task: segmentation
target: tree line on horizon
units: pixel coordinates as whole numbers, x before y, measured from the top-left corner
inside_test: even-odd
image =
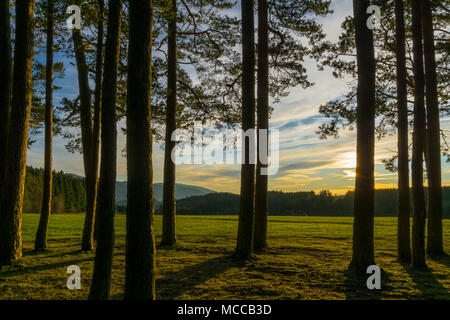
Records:
[[[343,195],[334,194],[328,190],[316,191],[302,191],[288,192],[280,190],[268,191],[268,215],[307,216],[326,216],[349,217],[353,215],[354,192],[349,190]],[[239,210],[239,194],[224,192],[213,192],[203,195],[193,195],[177,199],[176,215],[205,215],[209,214],[222,215],[237,214]],[[78,213],[85,212],[86,206],[86,193],[84,178],[61,172],[53,172],[53,178],[52,213]],[[43,180],[44,170],[27,166],[26,172],[23,213],[39,213],[43,192]],[[391,188],[375,189],[374,216],[385,217],[396,217],[398,204],[398,190]],[[442,190],[443,196],[443,219],[450,219],[450,186],[443,186]],[[159,215],[163,213],[162,202],[155,197],[155,214]],[[126,213],[126,204],[117,204],[116,213]],[[412,200],[410,196],[410,215],[412,216]],[[428,191],[425,187],[425,196]]]
[[[35,242],[35,250],[47,249],[47,231],[52,208],[52,136],[57,133],[69,138],[68,149],[82,152],[85,175],[86,209],[81,250],[95,250],[93,278],[89,293],[89,299],[108,299],[114,250],[114,229],[117,144],[117,121],[126,120],[127,189],[125,299],[155,299],[156,247],[153,228],[154,204],[152,154],[153,139],[165,142],[164,166],[163,221],[161,248],[176,245],[175,164],[169,159],[174,145],[170,138],[175,128],[188,127],[195,120],[248,129],[268,129],[271,110],[269,96],[277,102],[288,94],[289,88],[300,86],[306,89],[311,86],[303,62],[306,57],[315,58],[323,67],[330,66],[353,75],[358,82],[349,100],[354,106],[353,110],[342,109],[337,101],[328,106],[330,115],[342,113],[356,125],[356,171],[353,207],[354,222],[351,270],[364,275],[368,266],[375,264],[374,231],[375,191],[374,185],[375,137],[378,130],[375,120],[385,108],[398,135],[398,260],[418,268],[426,268],[426,254],[440,256],[444,255],[442,223],[443,215],[439,102],[446,99],[440,88],[449,79],[437,72],[437,58],[433,24],[433,11],[445,12],[448,1],[410,0],[406,4],[401,0],[387,1],[353,0],[353,18],[344,21],[350,32],[343,54],[332,44],[324,40],[326,36],[317,18],[332,13],[328,0],[288,0],[277,2],[257,1],[257,24],[255,24],[255,2],[248,0],[241,0],[241,19],[233,18],[225,12],[235,4],[227,0],[213,1],[181,0],[91,1],[16,0],[12,11],[8,0],[0,0],[0,112],[0,182],[0,264],[9,264],[22,258],[22,220],[27,149],[29,142],[30,120],[39,119],[39,105],[45,128],[43,191],[40,220]],[[249,163],[249,155],[262,148],[267,152],[268,147],[260,145],[255,146],[244,140],[242,146],[246,159],[242,165],[237,242],[232,258],[243,261],[252,259],[253,254],[267,249],[268,177],[260,172],[267,166],[259,151],[256,165]],[[73,99],[62,99],[56,114],[53,105],[54,73],[62,67],[54,63],[55,49],[74,59],[78,77],[79,95]],[[375,54],[380,31],[369,29],[367,8],[372,4],[390,8],[396,25],[385,24],[392,39],[384,44],[394,54],[386,58],[391,66],[390,71],[382,70]],[[82,7],[83,29],[64,30],[66,8],[73,4]],[[39,94],[34,56],[40,47],[45,47],[46,66],[40,68],[44,86]],[[409,129],[412,125],[412,234],[410,226],[409,166]],[[350,49],[354,60],[348,65],[331,55],[346,55]],[[391,86],[382,86],[379,82],[394,73],[394,96]],[[337,121],[321,129],[336,136]],[[429,188],[426,202],[424,188],[424,159]],[[412,42],[411,56],[406,53],[407,36]],[[35,28],[44,32],[45,42],[35,32]],[[425,246],[426,216],[428,216],[428,238]],[[194,69],[196,81],[191,77],[186,68]],[[78,128],[79,135],[63,128]],[[383,100],[389,93],[391,100]]]

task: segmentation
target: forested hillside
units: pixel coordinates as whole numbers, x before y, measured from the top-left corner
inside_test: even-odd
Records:
[[[268,194],[269,215],[288,215],[297,216],[301,215],[310,216],[353,216],[354,193],[350,191],[343,195],[334,195],[328,191],[323,191],[316,193],[312,191],[306,192],[293,192],[271,191]],[[239,195],[228,193],[213,193],[202,196],[194,196],[177,201],[177,214],[237,214],[239,210]],[[398,203],[397,193],[397,189],[379,189],[375,191],[375,215],[381,217],[396,216]],[[444,218],[450,218],[450,187],[443,187]]]
[[[59,171],[61,172],[53,172],[53,187],[52,208],[52,212],[57,213],[65,213],[84,212],[86,208],[86,194],[84,182],[82,178]],[[44,170],[27,166],[26,176],[23,211],[27,213],[40,213],[41,200],[42,196]]]

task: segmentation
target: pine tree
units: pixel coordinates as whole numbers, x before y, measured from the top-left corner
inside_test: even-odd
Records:
[[[254,146],[247,138],[243,138],[242,145],[243,162],[241,166],[241,182],[240,199],[239,222],[236,248],[233,257],[240,260],[246,260],[251,259],[253,248],[254,210],[255,192],[255,164],[250,163],[250,157],[255,154]],[[243,0],[241,4],[242,22],[242,121],[242,130],[245,132],[255,128],[255,60],[254,17],[254,6],[252,0]]]
[[[108,7],[108,19],[107,36],[105,48],[105,79],[103,83],[102,106],[101,161],[97,203],[96,218],[98,222],[97,237],[97,243],[94,268],[93,278],[90,289],[89,299],[108,299],[109,297],[114,246],[114,231],[115,199],[117,143],[116,114],[117,73],[119,57],[121,20],[122,5],[120,0],[110,0]]]
[[[95,173],[98,169],[99,159],[100,135],[102,93],[103,73],[103,63],[104,21],[104,0],[98,0],[97,3],[98,4],[97,41],[96,50],[97,48],[96,56],[96,60],[94,104],[93,136],[94,142],[93,148],[94,150],[92,159],[93,163],[92,165]],[[96,233],[98,226],[97,219],[94,219],[94,238],[96,238]]]
[[[3,176],[5,172],[6,165],[8,124],[11,100],[12,75],[12,71],[10,23],[9,0],[0,0],[0,61],[3,61],[0,65],[0,73],[2,76],[0,77],[0,194],[3,193],[1,189],[3,185]]]
[[[410,244],[410,215],[409,192],[409,174],[408,129],[407,82],[406,60],[405,39],[405,32],[404,9],[403,0],[395,0],[396,29],[396,43],[397,97],[397,108],[398,118],[397,122],[398,132],[398,238],[397,242],[398,252],[398,260],[401,262],[410,262],[411,257]]]
[[[358,273],[365,273],[368,266],[375,264],[374,253],[374,170],[375,118],[375,62],[373,38],[372,30],[367,27],[366,22],[368,18],[366,11],[370,4],[370,0],[354,0],[353,3],[355,34],[355,39],[357,54],[358,84],[357,99],[357,138],[355,192],[353,238],[353,253],[351,265]]]
[[[47,249],[47,232],[52,206],[53,185],[52,170],[52,149],[53,127],[53,54],[54,12],[54,0],[47,0],[46,4],[47,18],[47,41],[46,64],[46,90],[45,113],[45,127],[44,176],[42,202],[40,219],[35,241],[35,250]]]
[[[420,269],[426,267],[425,254],[425,224],[426,216],[424,192],[423,181],[423,160],[424,144],[425,122],[424,87],[425,83],[424,74],[423,56],[422,35],[422,25],[421,0],[412,0],[411,4],[412,14],[412,23],[414,71],[414,81],[415,85],[414,96],[414,117],[412,167],[412,190],[414,215],[412,233],[412,265]]]
[[[423,18],[423,37],[425,69],[426,105],[427,125],[427,158],[428,162],[427,166],[428,186],[428,215],[427,254],[435,256],[441,256],[444,254],[443,243],[443,230],[442,219],[443,215],[442,200],[441,161],[439,109],[438,95],[437,90],[437,80],[435,50],[431,2],[430,0],[422,0]]]
[[[128,174],[127,197],[126,266],[124,298],[133,300],[138,299],[155,299],[155,280],[156,258],[153,227],[154,201],[153,194],[152,142],[151,121],[151,93],[152,71],[151,61],[152,53],[152,33],[153,9],[151,0],[129,1],[129,34],[127,120],[127,164]]]
[[[258,57],[257,61],[258,65],[257,80],[257,135],[258,139],[257,148],[257,155],[258,159],[256,171],[255,200],[255,214],[254,237],[254,242],[253,246],[256,251],[264,250],[267,246],[266,238],[267,234],[268,198],[268,178],[267,174],[261,174],[262,167],[267,171],[268,144],[262,146],[260,143],[260,135],[265,134],[268,142],[269,116],[269,55],[268,32],[268,9],[267,0],[258,0]]]
[[[22,213],[26,167],[26,154],[28,142],[28,132],[31,107],[32,83],[33,44],[34,34],[34,0],[16,0],[16,27],[15,50],[13,74],[12,101],[8,139],[7,146],[6,167],[4,181],[4,190],[9,190],[1,195],[0,232],[0,264],[7,264],[22,258]]]
[[[168,246],[173,246],[176,242],[176,231],[175,227],[176,223],[175,184],[175,164],[172,160],[172,151],[176,144],[172,139],[172,134],[176,129],[177,93],[177,7],[176,0],[169,0],[168,28],[167,31],[168,52],[167,89],[167,96],[165,144],[164,162],[163,191],[163,224],[161,245]]]

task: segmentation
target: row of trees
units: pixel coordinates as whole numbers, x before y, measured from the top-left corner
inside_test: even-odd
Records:
[[[153,229],[154,200],[153,195],[152,142],[154,136],[165,140],[163,215],[163,245],[174,245],[176,241],[175,218],[175,167],[170,158],[172,147],[171,136],[176,127],[188,127],[193,119],[233,125],[241,121],[242,130],[269,128],[269,94],[276,100],[284,96],[290,86],[310,86],[302,61],[307,56],[320,59],[336,48],[323,41],[325,35],[313,16],[329,14],[330,1],[314,0],[291,0],[272,3],[265,0],[258,0],[258,43],[255,47],[254,2],[242,0],[242,21],[231,18],[223,12],[234,4],[224,1],[179,1],[154,1],[144,0],[130,1],[124,6],[121,0],[108,0],[106,8],[103,0],[85,2],[75,1],[85,13],[84,22],[97,32],[74,29],[68,34],[61,31],[60,45],[66,35],[72,41],[65,51],[74,55],[78,74],[79,95],[72,101],[66,99],[61,103],[68,116],[57,122],[81,129],[81,136],[70,142],[69,147],[83,152],[86,190],[86,215],[83,233],[82,250],[94,249],[94,235],[97,242],[93,278],[89,295],[90,299],[107,299],[109,295],[114,244],[114,228],[117,139],[117,120],[126,116],[128,182],[125,293],[127,299],[155,299],[155,243]],[[14,65],[11,56],[9,1],[1,0],[0,21],[7,21],[0,33],[0,53],[2,72],[1,94],[2,130],[6,127],[0,158],[7,160],[1,163],[0,240],[0,263],[11,263],[22,256],[21,226],[29,126],[33,92],[34,0],[16,0],[15,7]],[[411,10],[413,50],[414,116],[412,171],[414,219],[412,238],[412,262],[415,267],[425,267],[425,204],[423,182],[423,154],[426,153],[429,188],[429,214],[428,253],[442,254],[442,203],[440,171],[439,115],[431,1],[411,0]],[[354,0],[353,36],[357,64],[353,68],[358,79],[356,95],[357,159],[354,211],[353,266],[358,272],[365,272],[368,265],[374,264],[373,226],[374,208],[374,154],[377,107],[377,88],[374,34],[367,26],[369,0]],[[267,245],[267,177],[261,174],[267,163],[258,155],[257,166],[248,163],[252,147],[246,140],[242,150],[247,158],[242,167],[238,235],[234,259],[250,260],[254,251],[263,250]],[[399,145],[399,259],[409,260],[409,193],[405,192],[408,176],[408,152],[407,75],[405,61],[405,14],[402,1],[395,1],[396,23],[396,54]],[[45,117],[46,132],[44,191],[39,227],[36,237],[36,249],[45,249],[51,207],[52,183],[51,157],[53,104],[52,99],[55,20],[60,22],[68,2],[38,1],[44,9],[46,30]],[[91,74],[95,75],[94,103],[89,81]],[[196,82],[190,77],[183,65],[196,71]],[[104,45],[104,18],[107,14],[106,41]],[[267,150],[268,146],[257,145],[257,149]],[[158,130],[158,125],[164,126],[164,135]],[[324,64],[335,62],[331,56]],[[305,47],[303,39],[310,41]],[[90,49],[94,42],[96,50]]]
[[[395,47],[397,102],[398,153],[399,185],[398,257],[401,262],[412,262],[413,267],[426,268],[425,235],[426,215],[423,171],[424,153],[426,158],[429,190],[428,195],[428,235],[427,252],[431,255],[443,255],[442,224],[441,155],[440,144],[439,110],[437,84],[435,45],[433,32],[432,7],[430,0],[412,0],[408,8],[411,15],[411,33],[413,45],[412,54],[414,108],[413,114],[412,169],[413,222],[412,231],[412,248],[410,244],[409,208],[408,137],[407,77],[405,23],[405,8],[402,0],[394,1],[396,23],[394,49]],[[373,32],[366,25],[367,18],[366,9],[370,5],[370,1],[354,1],[354,21],[355,43],[357,55],[357,74],[358,78],[356,110],[357,138],[357,158],[355,200],[355,213],[352,266],[359,272],[365,272],[367,266],[374,264],[373,220],[374,212],[374,153],[376,108],[378,95],[376,93],[376,64]]]

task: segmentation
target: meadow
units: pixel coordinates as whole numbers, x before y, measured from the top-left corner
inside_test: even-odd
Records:
[[[351,256],[352,218],[306,217],[269,217],[268,233],[269,249],[263,253],[255,255],[251,262],[239,263],[229,258],[235,246],[237,223],[237,216],[177,216],[178,245],[173,248],[157,248],[157,299],[282,299],[286,300],[315,299],[450,299],[450,255],[440,259],[428,259],[429,270],[418,271],[396,262],[396,218],[375,218],[375,231],[376,264],[383,269],[382,290],[367,290],[364,279],[355,279],[347,270]],[[33,252],[34,236],[39,218],[38,214],[25,214],[23,218],[23,235],[24,257],[13,266],[4,267],[0,272],[0,299],[86,299],[92,275],[94,252],[80,252],[81,235],[84,218],[83,214],[56,214],[51,217],[49,229],[49,249],[42,252]],[[116,239],[111,291],[112,299],[121,299],[123,294],[125,261],[125,215],[116,215]],[[81,270],[82,286],[81,290],[68,290],[66,284],[67,277],[66,268],[70,265],[78,265]],[[448,255],[450,246],[450,220],[444,220],[444,245]],[[157,244],[161,234],[161,216],[156,216],[154,222]]]

